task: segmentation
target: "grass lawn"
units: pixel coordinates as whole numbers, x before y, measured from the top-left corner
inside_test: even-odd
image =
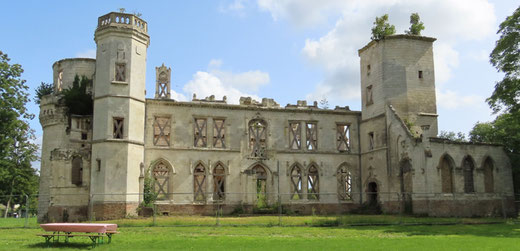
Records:
[[[222,223],[241,220],[252,223],[270,223],[273,219],[264,217],[226,218],[221,219],[222,226],[176,227],[148,227],[149,220],[124,220],[116,221],[120,226],[119,230],[121,233],[113,237],[113,243],[97,246],[96,250],[232,250],[368,250],[520,250],[520,224],[514,223],[467,225],[421,225],[405,226],[399,225],[377,226],[353,226],[331,227],[301,226],[230,226]],[[48,250],[90,249],[90,241],[84,237],[73,239],[68,243],[45,248],[43,238],[35,235],[44,232],[37,228],[7,228],[6,220],[1,219],[0,224],[0,250],[35,250],[44,248]],[[196,220],[200,222],[211,221],[205,217],[162,217],[157,219],[157,225],[169,225],[174,222],[179,223],[192,223]],[[311,217],[284,217],[283,221],[296,223],[305,222],[315,223],[322,219]],[[352,222],[355,218],[359,222],[364,217],[370,221],[374,220],[373,216],[352,216]],[[378,216],[380,220],[394,221],[393,216]],[[420,219],[426,223],[436,218],[415,218],[417,223]],[[33,227],[37,225],[32,218],[29,225]],[[487,219],[477,219],[483,221]]]

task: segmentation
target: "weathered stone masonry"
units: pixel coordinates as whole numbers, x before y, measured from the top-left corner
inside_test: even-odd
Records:
[[[153,188],[158,195],[156,206],[161,214],[213,214],[218,207],[228,214],[239,208],[249,211],[275,204],[279,197],[285,208],[298,213],[324,212],[329,213],[375,208],[387,213],[402,212],[435,216],[478,216],[514,213],[511,166],[502,146],[489,144],[456,143],[436,138],[438,132],[432,43],[434,38],[403,35],[390,36],[380,41],[372,41],[359,51],[362,99],[362,111],[352,111],[347,107],[321,109],[304,101],[282,107],[273,100],[265,98],[259,102],[247,97],[240,98],[240,104],[228,104],[225,96],[220,100],[213,96],[182,102],[170,98],[171,69],[163,65],[156,68],[156,88],[154,98],[145,99],[146,54],[150,39],[145,21],[131,14],[110,13],[99,18],[95,36],[97,47],[96,59],[63,59],[53,65],[55,94],[43,97],[40,106],[40,120],[43,132],[39,210],[39,221],[75,221],[93,217],[107,219],[137,215],[147,174],[153,181]],[[93,86],[89,88],[94,100],[94,114],[90,116],[67,116],[59,99],[61,90],[70,86],[76,75],[93,78]]]

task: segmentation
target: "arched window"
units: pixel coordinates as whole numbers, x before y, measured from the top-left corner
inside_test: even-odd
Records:
[[[441,159],[440,164],[441,178],[442,188],[442,192],[445,193],[453,193],[454,189],[453,188],[453,177],[454,163],[452,158],[448,155],[444,155]]]
[[[154,167],[152,171],[152,173],[154,180],[154,191],[157,195],[157,200],[164,200],[168,199],[169,189],[169,174],[170,172],[168,167],[163,161],[159,161]]]
[[[217,201],[221,201],[225,199],[225,169],[221,163],[218,163],[213,170],[213,199]]]
[[[484,182],[485,192],[488,193],[493,193],[494,191],[494,178],[493,171],[494,169],[492,159],[488,157],[485,161],[484,164],[483,168],[484,174]]]
[[[256,166],[252,168],[252,174],[254,175],[255,179],[256,191],[257,199],[256,206],[259,208],[263,208],[267,206],[267,173],[265,169],[260,165],[256,165]]]
[[[291,187],[290,185],[291,197],[289,197],[293,200],[298,200],[303,198],[302,195],[302,173],[301,169],[299,165],[296,164],[292,166],[291,173]]]
[[[72,159],[71,178],[71,183],[77,186],[81,186],[82,184],[83,173],[82,164],[82,158],[78,156],[77,156]]]
[[[307,177],[307,198],[310,200],[318,200],[319,198],[319,176],[318,169],[314,164],[309,167]]]
[[[206,195],[205,182],[206,178],[205,167],[200,163],[198,163],[195,168],[194,171],[194,201],[201,202],[207,201],[206,200]]]
[[[267,144],[267,123],[263,120],[259,119],[255,119],[250,121],[249,126],[249,146],[251,150],[251,156],[259,158],[266,158],[266,152],[265,152]]]
[[[463,165],[464,185],[464,192],[467,193],[471,193],[475,192],[474,187],[474,181],[473,177],[474,163],[471,157],[467,156],[463,161]]]
[[[336,173],[338,184],[337,182],[338,188],[338,196],[339,200],[352,200],[352,173],[348,169],[347,165],[343,165],[338,168],[337,175]]]

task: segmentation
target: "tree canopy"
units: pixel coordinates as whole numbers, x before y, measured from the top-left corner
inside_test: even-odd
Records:
[[[387,36],[395,34],[395,26],[388,23],[388,14],[386,14],[380,17],[376,17],[376,20],[372,29],[372,35],[371,39],[374,40],[380,40]]]
[[[420,18],[418,13],[412,13],[410,17],[410,29],[404,32],[409,35],[415,35],[419,36],[421,35],[421,31],[425,29],[423,22],[420,21]]]
[[[84,76],[80,78],[77,74],[74,80],[72,86],[62,91],[62,100],[67,108],[68,114],[83,115],[93,115],[93,104],[92,95],[87,92],[87,87],[92,85],[92,80]]]
[[[0,197],[0,203],[4,203],[8,206],[22,198],[19,196],[12,197],[16,194],[29,194],[36,193],[38,179],[34,169],[31,166],[31,162],[36,160],[38,147],[33,143],[34,139],[34,134],[27,121],[35,116],[27,112],[25,105],[29,100],[27,91],[28,89],[21,77],[23,70],[21,66],[17,64],[9,64],[10,58],[0,50],[0,159],[0,195],[9,195]]]
[[[490,55],[490,62],[498,71],[504,73],[504,78],[496,83],[494,92],[487,100],[488,103],[495,112],[498,112],[502,110],[515,112],[520,110],[520,7],[514,11],[512,15],[507,17],[500,25],[497,34],[500,34],[500,38],[496,41],[496,45],[491,54]]]

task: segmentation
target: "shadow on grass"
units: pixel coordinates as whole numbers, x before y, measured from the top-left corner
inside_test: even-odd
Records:
[[[366,229],[382,231],[386,233],[398,233],[410,236],[434,236],[451,235],[470,236],[491,237],[520,238],[520,225],[516,224],[505,224],[490,224],[468,225],[433,225],[411,226],[399,226],[395,225],[391,226],[366,226],[350,227],[361,230]]]
[[[49,244],[48,244],[44,242],[41,243],[33,244],[26,246],[30,248],[41,249],[47,248],[70,249],[92,249],[93,245],[90,243],[80,243],[68,242],[70,243],[57,242],[55,243],[53,242]]]

